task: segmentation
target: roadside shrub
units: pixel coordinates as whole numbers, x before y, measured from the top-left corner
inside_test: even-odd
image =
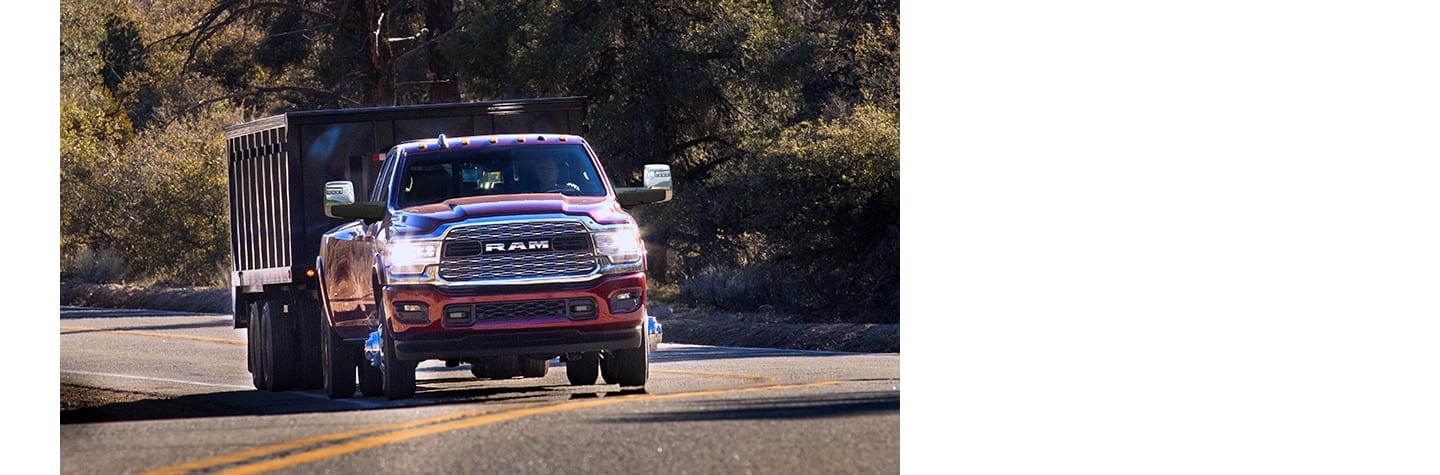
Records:
[[[755,308],[764,297],[759,294],[763,289],[741,276],[740,272],[733,268],[722,268],[710,267],[679,284],[681,299],[686,302],[706,305],[729,310],[747,310]]]
[[[686,303],[706,305],[726,310],[745,311],[755,311],[765,304],[791,311],[802,311],[814,306],[809,300],[811,290],[789,266],[768,262],[763,262],[744,267],[709,267],[680,283],[678,299]]]
[[[106,248],[95,250],[86,245],[80,245],[77,249],[62,257],[61,268],[61,277],[63,281],[68,281],[86,283],[118,283],[123,281],[127,273],[127,268],[122,257],[112,249]]]

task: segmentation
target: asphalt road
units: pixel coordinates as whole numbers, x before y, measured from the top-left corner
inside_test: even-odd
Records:
[[[899,355],[818,352],[663,344],[652,354],[651,379],[644,391],[620,391],[616,385],[567,386],[563,364],[555,360],[546,378],[482,381],[472,377],[466,365],[451,369],[436,361],[421,364],[416,398],[392,402],[379,398],[328,400],[318,391],[267,392],[254,390],[245,367],[244,331],[230,328],[229,315],[61,307],[61,473],[637,473],[898,473],[900,424]]]

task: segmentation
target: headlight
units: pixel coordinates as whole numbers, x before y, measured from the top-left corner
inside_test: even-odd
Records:
[[[614,228],[594,233],[595,246],[596,252],[602,259],[602,273],[621,273],[636,272],[642,270],[642,261],[644,254],[644,249],[638,228],[634,224]]]
[[[414,275],[424,273],[426,267],[439,264],[441,242],[432,240],[397,240],[389,243],[387,261],[389,272],[393,275]]]
[[[632,225],[613,230],[595,233],[596,253],[608,257],[611,263],[620,264],[637,263],[643,256],[644,252],[638,229]]]

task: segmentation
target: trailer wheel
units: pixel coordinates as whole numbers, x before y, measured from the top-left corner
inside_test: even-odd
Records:
[[[519,370],[520,376],[527,378],[534,378],[545,377],[548,373],[548,359],[538,359],[521,356],[519,359]]]
[[[260,332],[259,303],[253,302],[247,304],[245,310],[248,314],[247,337],[247,365],[252,375],[252,382],[255,388],[262,390],[267,387],[267,375],[263,367],[259,362],[263,340]]]
[[[296,333],[293,319],[282,315],[282,303],[275,301],[267,301],[262,305],[260,314],[261,320],[262,341],[260,359],[262,371],[266,373],[267,391],[282,391],[297,388],[299,384],[298,364],[294,350]]]
[[[567,359],[566,367],[567,379],[571,385],[591,385],[595,384],[599,371],[599,354],[596,352],[587,352],[582,354],[579,358],[572,357]]]
[[[383,369],[382,367],[383,391],[386,400],[407,399],[414,396],[416,389],[415,375],[418,362],[400,360],[396,355],[394,341],[388,322],[382,321]]]
[[[471,372],[476,378],[496,380],[510,379],[521,375],[519,364],[516,357],[512,356],[502,356],[482,360],[478,360],[471,363]]]
[[[346,344],[334,331],[328,322],[323,322],[321,349],[323,381],[323,388],[326,396],[332,399],[353,397],[356,388],[356,361],[354,347]]]
[[[258,389],[270,391],[281,391],[295,388],[299,384],[296,363],[294,359],[294,327],[289,319],[282,317],[280,313],[280,303],[273,301],[261,301],[256,304],[256,311],[253,315],[247,335],[248,339],[248,351],[252,351],[252,381]]]

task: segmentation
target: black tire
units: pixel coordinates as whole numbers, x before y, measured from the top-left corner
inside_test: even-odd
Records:
[[[356,389],[356,354],[354,346],[345,343],[327,323],[322,330],[321,345],[323,387],[325,395],[332,399],[353,397]]]
[[[259,304],[259,310],[255,316],[260,320],[250,322],[256,327],[257,338],[250,340],[256,347],[256,365],[259,375],[254,378],[261,380],[256,388],[271,391],[283,391],[297,388],[300,384],[295,351],[295,330],[292,319],[282,314],[282,304],[274,301],[266,301]]]
[[[526,378],[536,378],[545,377],[548,373],[549,364],[547,359],[537,359],[521,356],[518,362],[519,375]]]
[[[388,326],[389,324],[382,319],[382,331],[383,361],[382,376],[383,394],[387,400],[407,399],[414,396],[416,389],[416,382],[415,375],[418,362],[400,360],[396,355],[394,341]]]
[[[600,366],[600,374],[604,382],[611,384],[618,384],[618,378],[616,374],[616,365],[614,356],[610,352],[606,352],[601,355]]]
[[[571,385],[592,385],[596,383],[599,371],[599,354],[596,352],[586,352],[579,358],[568,358],[566,366],[567,379]]]
[[[606,381],[625,387],[631,387],[644,386],[648,379],[648,356],[649,348],[647,344],[642,343],[639,348],[632,349],[616,350],[611,351],[606,360],[607,365],[611,370],[613,377],[607,376]]]
[[[521,370],[517,357],[509,356],[511,357],[498,357],[477,361],[471,363],[471,372],[476,378],[497,380],[510,379],[521,375]]]
[[[252,302],[246,306],[246,310],[249,314],[249,322],[247,326],[247,365],[252,375],[252,383],[256,389],[263,390],[267,387],[268,375],[265,371],[263,366],[259,363],[262,346],[264,339],[261,333],[260,319],[258,310],[260,303]]]
[[[366,397],[372,397],[383,396],[383,375],[380,368],[370,364],[369,360],[365,358],[362,347],[357,355],[357,364],[359,368],[359,388],[362,395]]]
[[[322,311],[316,306],[311,304],[302,297],[297,297],[292,305],[293,312],[290,316],[294,323],[296,338],[295,350],[297,369],[297,387],[301,389],[323,389],[325,384],[323,369],[324,360],[322,340],[324,331],[328,331]]]

